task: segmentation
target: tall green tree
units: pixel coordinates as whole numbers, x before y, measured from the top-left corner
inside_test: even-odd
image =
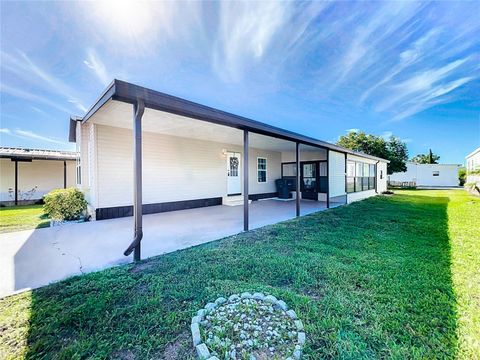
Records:
[[[432,150],[430,149],[428,154],[418,154],[411,159],[411,161],[420,164],[438,164],[438,160],[440,159],[440,155],[433,154]]]
[[[349,132],[348,134],[341,136],[337,143],[337,145],[356,151],[385,159],[391,161],[388,165],[388,174],[391,174],[395,172],[403,172],[407,170],[406,163],[408,160],[408,152],[406,144],[396,137],[392,135],[389,139],[385,139],[382,137],[362,132]]]

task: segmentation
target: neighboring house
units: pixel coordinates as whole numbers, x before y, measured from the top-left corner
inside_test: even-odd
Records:
[[[480,189],[480,147],[465,157],[466,171],[467,175],[466,178],[466,184],[471,184],[476,183]]]
[[[407,172],[398,172],[388,176],[390,185],[404,185],[426,187],[452,187],[459,186],[459,176],[458,172],[461,165],[455,164],[420,164],[411,162],[407,162]]]
[[[134,215],[136,222],[135,236],[141,238],[141,205],[143,202],[143,214],[217,205],[243,205],[244,228],[248,230],[249,202],[277,197],[276,179],[286,179],[296,205],[296,215],[300,214],[301,200],[324,202],[328,208],[331,204],[347,203],[372,196],[386,190],[387,160],[355,152],[345,148],[295,133],[115,79],[83,118],[73,117],[70,124],[70,141],[75,142],[80,156],[77,174],[77,185],[86,195],[92,217],[98,220]]]
[[[75,186],[75,174],[76,160],[77,156],[75,152],[5,147],[0,147],[0,203],[5,205],[24,204],[32,203],[41,199],[47,193],[53,189]]]

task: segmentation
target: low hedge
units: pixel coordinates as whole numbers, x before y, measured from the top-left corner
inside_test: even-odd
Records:
[[[64,220],[75,220],[80,219],[85,216],[87,206],[87,202],[84,197],[84,194],[79,190],[75,188],[68,188],[66,189],[56,189],[51,191],[46,195],[44,197],[44,203],[43,210],[51,219],[59,221]]]

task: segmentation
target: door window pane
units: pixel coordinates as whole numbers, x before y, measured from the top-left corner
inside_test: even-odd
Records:
[[[233,156],[231,158],[230,156],[229,165],[230,169],[229,170],[229,176],[236,177],[238,177],[239,160],[238,157],[234,156]]]

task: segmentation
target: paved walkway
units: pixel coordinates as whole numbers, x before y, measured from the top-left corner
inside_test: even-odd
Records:
[[[57,227],[31,230],[1,234],[0,241],[2,248],[0,255],[0,296],[5,296],[19,290],[38,287],[75,275],[93,271],[132,261],[132,257],[123,257],[123,252],[133,239],[133,217],[124,218],[66,225]],[[210,207],[147,215],[143,216],[144,237],[142,241],[142,258],[154,256],[193,246],[239,233],[243,230],[243,206],[215,206]],[[293,218],[295,214],[295,201],[264,200],[250,203],[250,228],[253,229]],[[301,207],[303,215],[326,209],[324,202],[302,201]]]

